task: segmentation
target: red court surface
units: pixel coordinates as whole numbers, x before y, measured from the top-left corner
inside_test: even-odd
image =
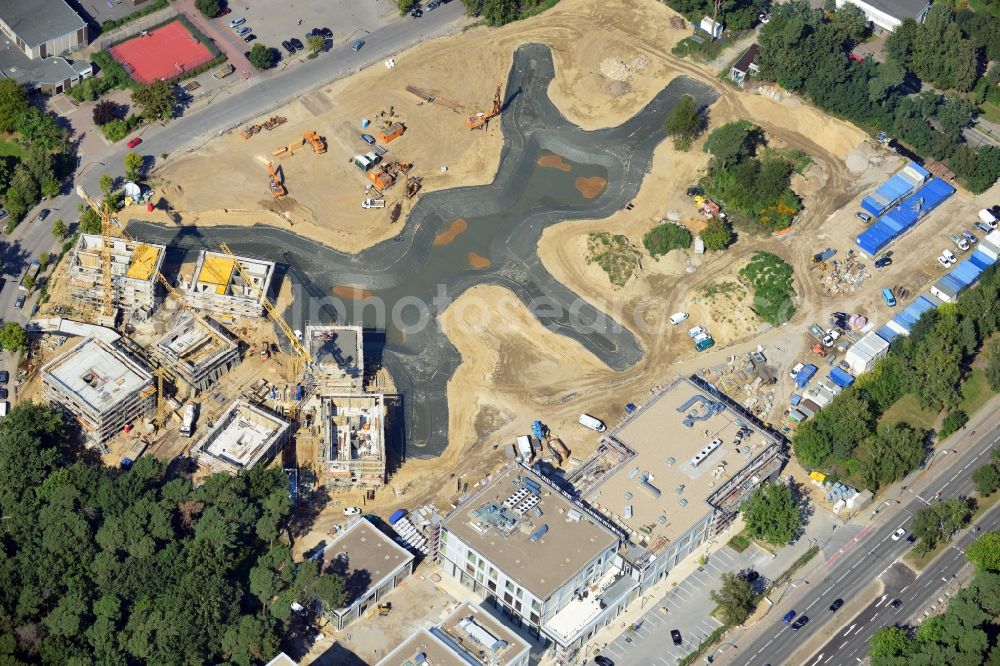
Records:
[[[201,43],[177,20],[144,35],[141,35],[110,48],[111,54],[137,82],[145,84],[160,79],[171,79],[212,60],[213,56],[207,47]]]

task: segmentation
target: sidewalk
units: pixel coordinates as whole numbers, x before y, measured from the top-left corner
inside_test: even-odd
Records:
[[[241,48],[233,43],[233,38],[222,31],[219,23],[206,20],[196,8],[193,0],[175,0],[173,6],[183,14],[187,20],[207,37],[214,41],[217,48],[228,58],[229,63],[233,65],[241,78],[247,79],[254,73],[254,69],[243,54],[243,50],[249,50],[249,45],[245,45],[246,49]]]

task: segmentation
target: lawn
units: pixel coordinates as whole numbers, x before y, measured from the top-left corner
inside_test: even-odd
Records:
[[[989,386],[984,369],[978,368],[973,368],[965,380],[962,386],[962,399],[959,406],[967,415],[972,415],[993,397],[993,393]]]
[[[1000,106],[989,102],[986,102],[981,105],[981,111],[980,116],[986,120],[991,122],[1000,124]]]
[[[25,153],[23,148],[12,135],[6,134],[0,134],[0,156],[11,156],[19,158],[23,158]]]
[[[899,421],[904,421],[915,427],[926,429],[932,429],[938,416],[938,412],[921,407],[918,398],[912,392],[903,396],[884,412],[880,420],[880,424],[890,424]]]

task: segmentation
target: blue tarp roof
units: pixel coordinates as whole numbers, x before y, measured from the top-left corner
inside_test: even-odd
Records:
[[[984,253],[977,250],[972,253],[969,260],[980,268],[984,270],[995,263],[995,260],[994,260]]]
[[[898,317],[908,324],[907,328],[910,329],[920,318],[927,311],[935,309],[936,305],[925,298],[921,296],[903,310]]]
[[[978,280],[982,270],[971,261],[967,260],[961,262],[951,271],[951,275],[964,282],[967,286],[973,284]]]
[[[892,318],[891,322],[897,325],[900,329],[904,330],[908,335],[911,330],[914,322],[907,320],[909,319],[904,318],[902,313],[901,313]]]
[[[833,367],[828,376],[835,383],[842,388],[846,388],[852,384],[855,380],[855,378],[847,372],[838,367]]]
[[[955,292],[959,292],[965,288],[965,284],[964,284],[950,274],[946,274],[939,279],[938,284],[942,285]]]
[[[875,190],[872,194],[865,197],[862,201],[861,205],[863,209],[878,217],[885,213],[891,206],[911,192],[925,180],[929,177],[930,173],[915,163],[911,162],[906,167]]]
[[[899,336],[899,333],[887,326],[883,326],[876,331],[876,333],[878,336],[887,342],[891,343],[895,338]]]
[[[872,256],[883,250],[893,240],[910,228],[954,193],[956,188],[939,179],[935,178],[930,180],[921,188],[906,198],[896,207],[886,213],[884,218],[857,237],[857,244],[863,251]]]
[[[796,383],[800,388],[805,386],[811,380],[818,370],[817,366],[812,364],[808,364],[799,370],[796,376]]]

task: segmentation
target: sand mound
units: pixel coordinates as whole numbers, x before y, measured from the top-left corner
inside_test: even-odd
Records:
[[[627,81],[639,70],[645,68],[647,64],[647,60],[640,56],[634,60],[631,65],[627,63],[622,59],[609,57],[604,59],[600,64],[600,71],[606,77],[615,81]]]

